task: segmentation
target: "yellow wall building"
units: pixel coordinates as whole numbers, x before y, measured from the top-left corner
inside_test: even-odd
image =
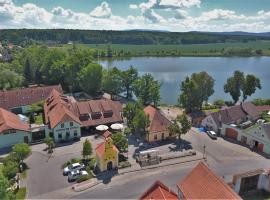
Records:
[[[96,163],[101,172],[114,169],[118,167],[118,156],[119,152],[115,145],[114,145],[112,140],[109,136],[109,138],[106,138],[104,142],[100,144],[98,144],[95,150],[96,150],[96,157],[97,163]]]

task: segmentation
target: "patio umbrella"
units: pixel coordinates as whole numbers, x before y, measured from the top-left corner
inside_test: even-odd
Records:
[[[270,111],[266,114],[270,115]]]
[[[121,130],[125,127],[121,124],[117,123],[113,124],[110,126],[113,130]]]
[[[96,127],[96,130],[100,131],[104,131],[108,130],[109,127],[105,125],[100,125]]]

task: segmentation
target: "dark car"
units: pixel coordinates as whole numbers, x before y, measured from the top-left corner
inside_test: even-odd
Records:
[[[217,134],[213,131],[207,131],[208,136],[212,139],[217,139]]]

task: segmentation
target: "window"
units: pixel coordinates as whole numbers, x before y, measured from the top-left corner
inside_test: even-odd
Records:
[[[9,131],[6,131],[2,134],[6,135],[9,134]]]
[[[64,123],[62,123],[61,126],[61,128],[64,128]]]
[[[154,135],[154,140],[157,140],[157,135]]]
[[[69,137],[70,136],[70,132],[66,132],[66,136]]]
[[[58,134],[58,138],[61,139],[62,139],[62,134],[60,134],[62,133]]]
[[[17,130],[14,129],[10,130],[10,133],[16,133],[16,131]]]
[[[70,126],[72,127],[73,126],[73,122],[70,122]]]
[[[78,134],[76,130],[75,129],[74,133],[75,138]]]

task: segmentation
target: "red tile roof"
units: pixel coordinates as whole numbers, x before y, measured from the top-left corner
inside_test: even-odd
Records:
[[[166,186],[161,182],[160,181],[156,181],[139,199],[140,200],[178,200],[178,198],[177,194],[172,191]]]
[[[216,175],[202,162],[200,162],[184,179],[177,184],[178,188],[182,193],[184,197],[184,199],[241,199],[221,178]]]
[[[105,134],[104,132],[103,136],[105,139],[111,137],[112,135],[112,133],[111,132],[107,130],[106,132],[105,130]]]
[[[2,108],[0,108],[0,134],[1,134],[6,131],[11,130],[19,130],[23,131],[30,132],[30,129],[29,124],[22,122],[18,116]]]
[[[52,90],[56,90],[62,94],[63,93],[61,85],[57,85],[55,86],[33,87],[27,88],[23,88],[14,90],[6,91],[0,91],[0,107],[7,109],[9,109],[26,105],[30,105],[46,99],[52,91]]]
[[[270,111],[270,105],[265,105],[263,106],[256,106],[257,110],[260,112],[266,111]]]
[[[105,151],[106,142],[108,142],[108,138],[106,138],[105,141],[97,145],[95,149],[96,153],[99,157],[102,157],[104,155]],[[115,152],[119,152],[116,146],[114,145],[113,144],[113,149]]]
[[[165,116],[161,114],[159,110],[149,105],[150,106],[145,107],[144,109],[144,113],[149,116],[150,123],[149,128],[149,132],[157,132],[166,131],[171,123]]]

